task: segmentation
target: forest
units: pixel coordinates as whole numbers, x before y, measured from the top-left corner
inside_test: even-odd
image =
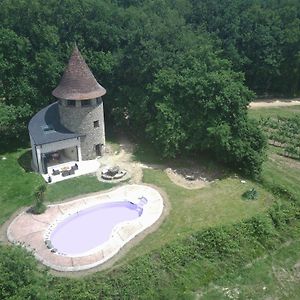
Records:
[[[0,0],[0,124],[1,146],[28,142],[27,125],[29,120],[37,111],[55,100],[51,93],[58,83],[71,52],[76,42],[96,78],[109,91],[104,99],[106,123],[127,128],[137,136],[146,138],[165,157],[174,157],[182,154],[208,152],[246,175],[256,177],[260,172],[267,140],[256,123],[247,118],[247,104],[257,96],[296,96],[300,94],[300,2],[296,0],[200,0],[47,0]]]

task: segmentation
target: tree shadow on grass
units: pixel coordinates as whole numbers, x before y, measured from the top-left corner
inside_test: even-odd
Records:
[[[161,165],[165,168],[170,168],[183,177],[191,176],[196,179],[202,179],[204,178],[209,181],[225,178],[232,175],[232,171],[226,166],[217,160],[211,153],[207,152],[186,152],[176,156],[175,158],[165,158],[151,144],[140,140],[137,144],[134,153],[134,160],[150,165]]]
[[[20,166],[24,169],[26,173],[34,171],[31,166],[31,151],[30,149],[25,152],[18,158],[18,162]]]
[[[28,144],[28,141],[24,142],[20,141],[21,140],[7,139],[4,139],[0,140],[0,155],[3,155],[7,153],[16,152],[18,149],[23,148],[27,148],[31,145]]]

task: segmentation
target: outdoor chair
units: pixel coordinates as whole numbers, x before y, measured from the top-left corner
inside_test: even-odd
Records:
[[[69,170],[65,170],[61,172],[62,176],[64,177],[68,176],[70,171]]]
[[[54,176],[55,175],[59,175],[60,173],[60,171],[58,170],[52,169],[52,175]]]

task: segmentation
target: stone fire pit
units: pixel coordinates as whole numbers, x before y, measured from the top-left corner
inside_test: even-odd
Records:
[[[125,176],[127,172],[125,171],[127,170],[121,170],[119,166],[115,166],[111,167],[108,167],[103,169],[101,173],[101,178],[106,180],[110,180],[119,179]]]

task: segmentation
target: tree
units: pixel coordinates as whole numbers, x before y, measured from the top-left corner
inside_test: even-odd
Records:
[[[45,194],[46,188],[46,184],[42,184],[38,186],[34,193],[35,200],[35,204],[32,209],[33,213],[35,214],[39,214],[43,213],[46,209],[46,207],[44,203]]]
[[[229,62],[219,57],[218,53],[206,38],[202,36],[202,43],[178,57],[172,68],[164,68],[157,73],[154,81],[150,87],[151,95],[148,102],[154,104],[156,109],[148,122],[147,131],[157,147],[165,156],[169,156],[188,151],[196,152],[203,151],[208,151],[224,162],[241,171],[248,176],[255,176],[259,174],[264,155],[264,150],[266,143],[265,139],[258,127],[247,119],[247,106],[252,96],[251,92],[244,86],[242,74],[232,71]]]
[[[8,105],[0,102],[0,133],[1,137],[0,142],[1,147],[7,148],[8,145],[16,144],[16,141],[19,145],[27,140],[27,134],[25,137],[24,133],[27,128],[28,121],[32,113],[31,109],[27,103],[22,106],[18,106]]]

